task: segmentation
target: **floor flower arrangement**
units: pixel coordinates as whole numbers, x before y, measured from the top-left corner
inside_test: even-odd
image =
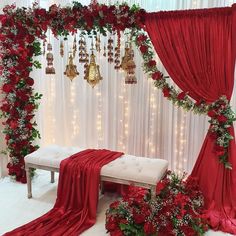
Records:
[[[197,181],[192,178],[184,179],[186,175],[178,176],[172,172],[168,172],[165,178],[157,184],[155,199],[151,199],[149,191],[145,189],[132,186],[130,186],[129,191],[119,200],[112,203],[106,213],[106,228],[111,236],[133,235],[140,236],[163,236],[172,235],[185,236],[203,235],[208,228],[205,220],[201,216],[203,208],[204,202],[203,196],[198,187]]]

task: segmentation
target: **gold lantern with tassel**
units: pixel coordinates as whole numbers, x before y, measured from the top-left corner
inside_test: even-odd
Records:
[[[125,71],[126,71],[127,65],[128,60],[129,62],[130,56],[130,51],[129,44],[127,41],[125,44],[125,54],[122,58],[121,63],[121,68]]]
[[[74,64],[73,60],[74,58],[72,54],[72,52],[70,52],[68,65],[66,65],[66,71],[65,69],[64,75],[65,75],[72,81],[78,74],[79,76],[79,72],[77,70],[77,66],[75,65]]]
[[[134,52],[130,43],[129,54],[129,58],[127,62],[126,63],[126,72],[127,74],[125,78],[125,83],[128,84],[135,84],[137,83],[137,79],[135,75],[135,70],[136,66],[134,60]]]
[[[102,80],[100,73],[99,65],[96,64],[95,57],[93,50],[94,50],[93,45],[93,40],[92,43],[92,49],[91,47],[92,52],[90,56],[90,62],[86,69],[86,71],[84,79],[86,79],[89,84],[93,87],[101,81],[99,80]]]

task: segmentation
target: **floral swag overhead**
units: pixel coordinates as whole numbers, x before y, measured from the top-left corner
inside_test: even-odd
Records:
[[[164,96],[171,100],[174,104],[187,110],[191,110],[199,114],[209,114],[211,126],[209,130],[213,139],[215,140],[215,149],[220,161],[227,168],[231,168],[228,158],[228,148],[230,140],[233,138],[229,133],[229,129],[235,119],[235,116],[229,105],[226,96],[222,96],[216,101],[210,104],[203,101],[193,101],[188,95],[188,91],[178,91],[166,81],[166,78],[157,68],[153,50],[151,42],[145,31],[145,10],[141,9],[134,4],[131,8],[126,4],[116,5],[92,4],[88,6],[84,6],[77,2],[73,2],[72,7],[60,7],[56,5],[52,5],[47,12],[36,4],[31,8],[15,8],[15,6],[8,6],[4,8],[4,14],[0,19],[1,24],[0,35],[0,40],[2,44],[0,51],[2,60],[0,65],[1,77],[1,82],[3,97],[1,104],[1,115],[4,119],[4,132],[7,145],[7,152],[10,158],[10,162],[8,164],[9,174],[15,177],[17,181],[26,182],[24,166],[24,156],[30,153],[39,147],[33,143],[35,139],[40,137],[34,117],[34,114],[39,105],[39,101],[42,95],[34,92],[33,86],[34,81],[30,76],[30,72],[35,68],[41,68],[40,62],[34,59],[41,54],[40,41],[46,39],[46,31],[50,28],[55,37],[60,36],[65,36],[76,33],[79,29],[85,31],[89,34],[96,34],[96,31],[105,36],[107,32],[116,32],[118,35],[126,29],[132,29],[132,40],[139,49],[144,61],[143,67],[145,72],[154,80],[154,85],[158,88],[162,90]]]

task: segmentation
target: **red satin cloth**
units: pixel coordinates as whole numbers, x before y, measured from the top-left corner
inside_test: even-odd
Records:
[[[173,80],[183,91],[188,93],[191,97],[197,101],[204,100],[209,103],[216,101],[221,96],[225,94],[229,100],[231,98],[234,82],[234,74],[236,50],[236,3],[231,7],[207,9],[151,13],[147,13],[145,23],[146,29],[157,53],[165,68]],[[206,210],[205,215],[208,219],[213,229],[236,234],[236,152],[235,140],[231,141],[228,149],[229,155],[229,162],[232,164],[233,170],[228,170],[220,163],[214,148],[215,141],[207,134],[191,176],[199,179],[199,184],[206,200]],[[233,129],[231,128],[231,135],[235,138]]]
[[[60,167],[60,172],[56,203],[53,208],[49,212],[33,221],[14,230],[5,234],[5,236],[52,236],[61,236],[59,235],[68,236],[79,235],[84,231],[96,223],[96,213],[98,201],[98,197],[100,177],[100,171],[103,165],[105,165],[121,156],[123,153],[106,150],[93,150],[89,149],[73,155],[70,157],[62,161]]]

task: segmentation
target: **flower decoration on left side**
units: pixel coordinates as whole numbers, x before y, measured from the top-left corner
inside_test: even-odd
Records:
[[[172,235],[185,236],[203,235],[208,228],[205,219],[201,216],[204,203],[203,194],[199,191],[197,181],[194,179],[189,177],[186,181],[184,179],[185,175],[179,176],[171,172],[168,172],[165,178],[157,184],[156,193],[156,198],[153,200],[150,199],[150,193],[146,189],[130,186],[129,192],[119,200],[112,203],[106,213],[106,228],[111,236],[133,235],[146,236],[152,236],[156,235],[161,236]]]

